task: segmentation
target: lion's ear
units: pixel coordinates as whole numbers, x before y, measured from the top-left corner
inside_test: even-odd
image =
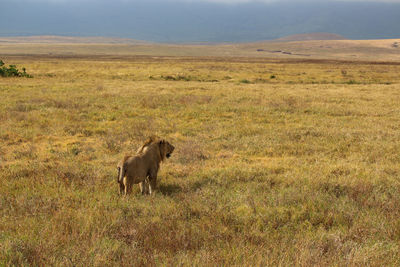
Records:
[[[165,143],[165,140],[160,140],[159,143],[160,145]]]

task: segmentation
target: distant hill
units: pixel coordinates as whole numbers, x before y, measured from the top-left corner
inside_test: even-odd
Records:
[[[348,39],[343,36],[338,34],[326,33],[310,33],[306,34],[299,34],[291,35],[274,40],[275,41],[283,42],[288,41],[299,41],[318,40],[346,40]]]
[[[100,44],[149,44],[149,42],[132,39],[126,38],[120,38],[98,37],[83,37],[61,36],[44,35],[42,36],[35,36],[13,37],[0,37],[0,43],[41,43],[45,44],[64,43],[91,44],[95,43]]]

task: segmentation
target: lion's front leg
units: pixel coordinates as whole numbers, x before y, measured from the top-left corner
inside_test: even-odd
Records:
[[[157,172],[152,172],[154,173],[150,173],[149,178],[149,193],[150,195],[154,194],[156,186],[157,178]]]

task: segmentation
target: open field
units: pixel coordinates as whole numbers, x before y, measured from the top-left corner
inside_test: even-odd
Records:
[[[230,266],[399,266],[400,262],[400,65],[395,62],[339,61],[300,59],[217,57],[164,57],[110,54],[91,56],[89,50],[69,55],[39,54],[23,55],[18,45],[0,45],[1,57],[5,63],[25,67],[35,78],[0,78],[0,265],[114,266],[139,265]],[[158,191],[155,196],[142,196],[136,186],[133,194],[125,199],[117,195],[116,164],[124,154],[133,151],[152,133],[169,139],[176,147],[174,154],[161,167]],[[47,45],[50,50],[60,47]]]
[[[148,43],[130,39],[118,39],[94,37],[83,38],[71,37],[42,36],[34,37],[0,37],[0,55],[29,55],[52,56],[58,55],[71,56],[90,56],[94,55],[123,56],[192,56],[227,57],[247,57],[289,59],[320,59],[362,61],[379,61],[400,62],[400,39],[364,40],[319,40],[297,41],[269,41],[237,44],[189,45]]]

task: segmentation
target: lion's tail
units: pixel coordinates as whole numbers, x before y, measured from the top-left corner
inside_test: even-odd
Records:
[[[130,156],[126,155],[128,156],[125,156],[123,160],[123,164],[121,164],[121,167],[118,167],[118,177],[117,182],[121,184],[122,182],[123,184],[123,179],[125,175],[127,166],[126,162],[127,160]]]
[[[126,164],[127,165],[125,161],[123,165],[122,163],[122,166],[118,168],[118,178],[117,182],[120,184],[122,184],[126,173],[127,168]]]
[[[122,167],[118,167],[118,175],[117,182],[121,184],[123,182],[123,178],[125,175],[125,170],[124,165],[125,165],[124,163]]]

